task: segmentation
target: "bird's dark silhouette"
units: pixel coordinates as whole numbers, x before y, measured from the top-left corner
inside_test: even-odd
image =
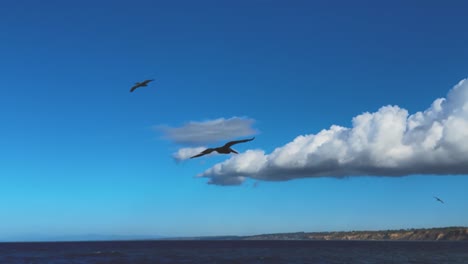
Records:
[[[136,82],[134,86],[132,88],[131,86],[130,92],[132,92],[136,89],[141,87],[145,87],[149,85],[147,84],[152,81],[154,81],[154,79],[148,79],[150,80],[146,80],[142,82]]]
[[[439,198],[435,196],[434,197],[435,199],[443,204],[445,203]]]
[[[226,154],[233,153],[238,154],[238,152],[232,149],[231,146],[236,145],[234,144],[242,143],[254,140],[255,138],[254,136],[253,138],[241,140],[233,141],[231,141],[227,143],[221,147],[213,148],[209,148],[194,156],[193,156],[189,158],[194,158],[202,156],[210,153],[214,151],[215,151],[221,154]]]

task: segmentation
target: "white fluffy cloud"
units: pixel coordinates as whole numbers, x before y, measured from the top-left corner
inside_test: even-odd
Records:
[[[396,106],[385,106],[373,113],[366,112],[353,118],[351,128],[334,125],[315,134],[297,136],[292,142],[276,149],[268,155],[263,150],[250,150],[213,166],[197,176],[209,178],[209,184],[226,185],[239,185],[248,177],[259,180],[278,181],[309,177],[336,177],[365,175],[380,176],[401,176],[415,174],[431,174],[435,175],[452,174],[468,174],[468,79],[461,81],[449,91],[447,98],[437,98],[427,110],[410,115],[407,110]]]
[[[154,127],[158,130],[162,131],[165,137],[179,144],[196,145],[214,143],[224,140],[229,140],[234,138],[252,135],[258,132],[251,127],[255,121],[255,120],[249,118],[234,117],[227,119],[221,118],[213,120],[209,120],[201,122],[191,121],[180,127],[160,126]]]

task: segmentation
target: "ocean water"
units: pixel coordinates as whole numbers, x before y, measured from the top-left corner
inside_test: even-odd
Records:
[[[388,241],[229,241],[225,240],[199,241],[193,241],[124,241],[102,242],[71,242],[25,243],[0,243],[0,264],[13,264],[20,263],[28,264],[45,263],[49,264],[82,263],[116,264],[123,263],[283,263],[416,263],[426,264],[431,263],[468,264],[468,242],[410,242]]]

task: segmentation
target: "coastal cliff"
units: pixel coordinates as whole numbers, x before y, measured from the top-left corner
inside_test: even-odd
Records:
[[[448,227],[446,228],[416,229],[384,230],[386,231],[360,231],[338,232],[305,232],[289,233],[267,234],[248,236],[241,237],[242,240],[384,240],[407,241],[468,241],[468,227]]]

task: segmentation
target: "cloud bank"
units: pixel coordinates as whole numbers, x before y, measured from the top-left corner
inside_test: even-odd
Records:
[[[255,121],[254,119],[237,117],[231,117],[233,118],[226,119],[222,118],[200,122],[191,121],[180,127],[160,126],[154,127],[158,130],[163,132],[164,137],[178,144],[193,145],[200,145],[214,143],[234,138],[252,135],[257,133],[257,131],[251,127]],[[187,149],[185,150],[181,149],[178,153],[184,153],[190,151]]]
[[[451,89],[446,98],[436,99],[429,108],[424,111],[409,115],[407,110],[396,106],[385,106],[373,113],[366,112],[353,118],[351,128],[334,125],[315,134],[297,136],[292,142],[276,149],[268,155],[263,150],[250,150],[213,166],[197,176],[209,178],[209,184],[226,185],[240,185],[247,177],[259,180],[280,181],[310,177],[337,177],[366,175],[373,176],[402,176],[416,174],[444,175],[449,174],[468,174],[468,80],[464,79]]]

